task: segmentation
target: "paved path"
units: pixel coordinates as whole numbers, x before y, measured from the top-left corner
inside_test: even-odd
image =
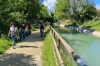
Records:
[[[42,66],[42,59],[41,61],[42,49],[43,45],[42,40],[40,37],[40,34],[38,29],[35,31],[34,32],[31,36],[30,34],[27,38],[24,38],[26,39],[16,45],[16,49],[10,48],[4,53],[5,54],[0,55],[0,66]]]

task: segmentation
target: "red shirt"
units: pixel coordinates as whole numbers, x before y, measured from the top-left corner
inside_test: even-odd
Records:
[[[29,22],[28,27],[31,27],[31,24]]]

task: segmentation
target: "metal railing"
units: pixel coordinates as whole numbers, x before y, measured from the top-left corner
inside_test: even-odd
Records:
[[[86,64],[77,54],[68,44],[55,30],[50,26],[50,28],[53,40],[56,51],[60,65],[61,66],[65,66],[63,61],[61,57],[59,51],[60,53],[61,48],[60,50],[61,44],[61,42],[64,47],[66,51],[67,50],[70,56],[72,56],[73,60],[74,59],[78,66],[88,66]],[[57,42],[54,41],[56,40]],[[56,39],[54,39],[55,37]],[[65,51],[64,53],[66,53]],[[57,49],[58,49],[58,50],[57,51]]]

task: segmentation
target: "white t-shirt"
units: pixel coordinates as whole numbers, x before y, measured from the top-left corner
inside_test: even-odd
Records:
[[[12,31],[16,32],[17,31],[17,27],[10,27],[10,31]]]
[[[14,34],[15,33],[16,35],[17,27],[10,27],[11,34]]]

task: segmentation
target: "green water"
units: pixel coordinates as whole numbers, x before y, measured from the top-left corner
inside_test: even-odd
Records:
[[[100,66],[100,38],[94,36],[90,34],[82,33],[78,33],[80,32],[75,31],[65,28],[55,28],[56,30],[66,41],[73,49],[85,62],[88,66]]]

